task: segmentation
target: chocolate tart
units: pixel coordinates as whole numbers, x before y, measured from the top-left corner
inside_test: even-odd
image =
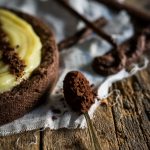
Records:
[[[33,28],[36,33],[40,38],[42,45],[42,59],[40,65],[33,71],[31,76],[26,80],[22,81],[19,85],[16,86],[10,91],[5,92],[0,94],[0,125],[2,125],[11,122],[16,119],[21,117],[30,111],[37,106],[45,102],[46,98],[42,98],[44,94],[48,91],[51,91],[54,85],[57,78],[58,73],[59,61],[59,57],[57,47],[55,41],[55,39],[51,30],[44,24],[41,21],[34,17],[25,13],[10,9],[7,9],[10,11],[14,13],[29,23]]]

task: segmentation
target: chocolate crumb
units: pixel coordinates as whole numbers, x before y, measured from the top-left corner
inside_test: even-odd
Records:
[[[87,112],[91,106],[94,102],[95,97],[96,97],[93,90],[90,85],[89,82],[81,72],[75,71],[70,71],[66,76],[64,80],[63,89],[64,87],[64,95],[65,99],[68,104],[72,109],[72,110],[76,112],[83,113]]]
[[[18,45],[16,45],[16,49],[17,49],[21,46]]]
[[[108,100],[107,99],[103,99],[100,104],[102,106],[108,106]]]
[[[91,86],[93,89],[95,85],[93,84],[91,84]]]
[[[52,119],[53,121],[58,119],[57,118],[56,116],[52,116]]]
[[[10,73],[17,76],[18,77],[22,76],[26,65],[25,64],[23,60],[20,60],[19,56],[18,55],[15,51],[15,48],[20,48],[19,47],[19,45],[15,45],[17,46],[14,48],[12,48],[8,40],[7,35],[3,30],[2,28],[2,24],[0,21],[0,51],[2,51],[2,60],[5,64],[9,65],[9,69]]]

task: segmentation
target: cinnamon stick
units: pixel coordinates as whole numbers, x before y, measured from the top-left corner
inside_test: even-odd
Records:
[[[58,44],[58,48],[60,52],[61,51],[66,48],[68,48],[74,45],[83,41],[90,35],[93,33],[93,30],[87,26],[82,29],[78,31],[73,35],[69,37],[64,40],[63,40]],[[93,22],[94,25],[98,27],[102,27],[106,25],[107,24],[107,20],[103,17],[102,17],[98,19]]]
[[[57,0],[56,2],[60,4],[62,6],[77,18],[82,20],[85,24],[95,31],[95,33],[102,37],[104,39],[112,45],[112,46],[117,47],[117,45],[113,38],[102,30],[97,27],[83,16],[80,14],[75,10],[71,7],[69,5],[66,1],[62,0]]]

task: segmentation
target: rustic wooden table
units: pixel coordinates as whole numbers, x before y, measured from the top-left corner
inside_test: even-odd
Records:
[[[95,127],[96,127],[99,140],[101,146],[103,150],[129,150],[127,149],[136,150],[148,150],[150,147],[150,64],[146,69],[129,78],[117,83],[113,84],[112,88],[119,89],[121,90],[121,97],[115,102],[113,97],[108,99],[109,102],[115,105],[109,106],[100,106],[97,110],[93,122]],[[47,129],[44,131],[37,131],[27,132],[20,134],[4,137],[0,137],[0,150],[53,150],[53,149],[60,150],[84,150],[89,149],[90,145],[89,137],[87,131],[87,129],[83,130],[71,130],[63,129],[54,131]],[[143,6],[137,0],[129,0],[133,4],[135,4],[139,7]],[[145,7],[150,7],[150,6],[144,4],[145,1],[150,2],[149,0],[141,1]],[[36,141],[36,145],[31,143]]]

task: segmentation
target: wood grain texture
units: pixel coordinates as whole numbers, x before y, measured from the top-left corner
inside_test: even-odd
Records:
[[[27,132],[15,135],[8,136],[4,137],[0,137],[0,150],[39,150],[40,148],[40,132],[38,131],[30,131],[32,132]],[[34,143],[36,142],[36,144],[32,144]]]
[[[80,130],[82,129],[74,130],[60,129],[62,130],[54,131],[46,130],[43,134],[43,139],[42,137],[43,145],[43,149],[45,150],[49,150],[53,148],[56,149],[60,149],[64,150],[69,149],[76,150],[81,149],[85,150],[89,150],[90,146],[89,136],[87,130],[88,129]],[[109,150],[119,149],[118,146],[115,132],[115,128],[112,114],[111,109],[110,107],[99,107],[96,112],[95,115],[93,123],[97,131],[97,134],[101,147],[103,147],[103,149],[111,149]]]
[[[111,90],[115,89],[119,89],[121,92],[120,98],[116,100],[116,96],[114,93],[108,100],[108,106],[100,106],[95,113],[93,123],[97,131],[97,135],[102,148],[102,150],[148,150],[150,147],[150,64],[145,70],[141,71],[132,77],[116,83],[112,86]],[[0,137],[0,150],[90,150],[90,143],[88,134],[87,129],[83,130],[72,130],[62,129],[54,131],[47,129],[41,132],[37,131],[28,132],[21,134],[4,137]],[[137,0],[129,0],[130,2],[140,6]],[[37,144],[33,144],[29,145],[31,142],[35,142],[35,135],[37,138]],[[18,138],[20,138],[17,145],[16,143]],[[146,0],[144,1],[150,1]],[[142,4],[145,5],[145,3]]]
[[[147,70],[143,71],[128,79],[124,79],[122,82],[114,83],[112,89],[117,89],[121,90],[121,94],[120,98],[116,101],[116,96],[114,95],[108,99],[110,106],[100,106],[97,110],[93,122],[94,125],[97,130],[97,134],[99,139],[100,144],[103,150],[148,150],[150,146],[150,93],[147,87],[150,83],[145,78],[148,74]],[[72,150],[85,149],[89,149],[90,145],[89,138],[86,130],[72,130],[62,129],[64,130],[53,131],[47,130],[42,134],[43,148],[44,150],[59,149],[64,150],[68,149]],[[144,85],[145,87],[141,86]]]

